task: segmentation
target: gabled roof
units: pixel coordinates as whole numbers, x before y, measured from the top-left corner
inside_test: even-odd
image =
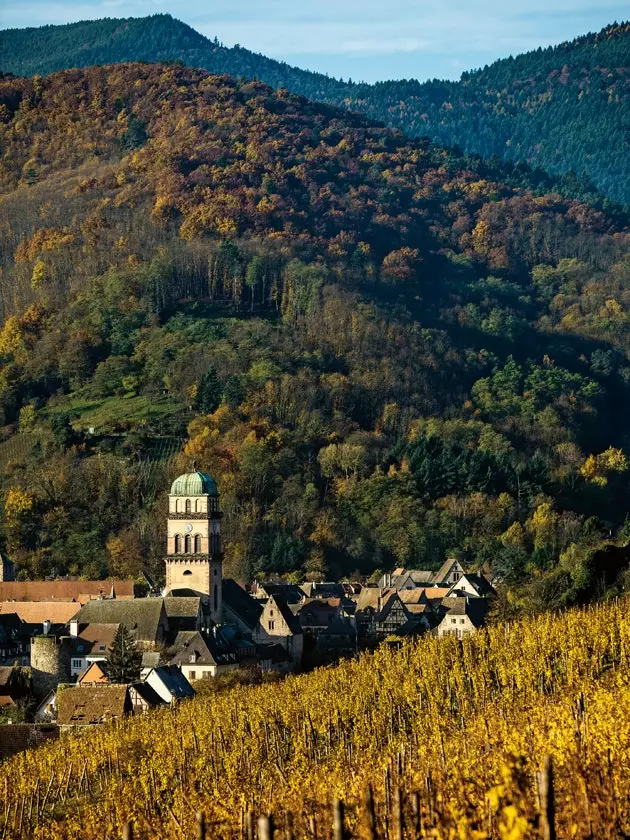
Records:
[[[67,601],[74,600],[78,601],[82,598],[109,598],[112,591],[112,586],[116,598],[134,598],[134,584],[132,580],[110,580],[99,581],[79,580],[23,581],[0,582],[0,601]]]
[[[195,692],[189,682],[176,665],[163,665],[151,670],[156,675],[174,698],[181,699],[194,696]]]
[[[463,582],[467,582],[474,591],[481,597],[486,597],[496,594],[494,587],[491,584],[484,576],[476,574],[463,574],[460,579],[453,584],[448,592],[455,592],[462,589]]]
[[[299,587],[307,597],[318,598],[344,598],[346,595],[342,584],[335,582],[305,582]]]
[[[84,605],[75,617],[79,624],[123,624],[139,641],[152,642],[159,640],[159,627],[164,615],[163,598],[143,598],[125,601],[121,600],[93,600]]]
[[[55,625],[66,625],[81,609],[81,604],[70,601],[37,601],[33,602],[19,601],[13,602],[0,602],[0,615],[15,613],[23,623],[32,625],[41,624],[48,620]]]
[[[217,666],[237,663],[236,657],[229,649],[226,644],[217,639],[211,634],[203,634],[199,631],[191,634],[179,633],[175,645],[180,640],[179,648],[170,660],[168,664],[179,665],[200,665]]]
[[[330,625],[323,630],[320,636],[355,636],[356,632],[354,625],[350,620],[350,619],[344,616],[338,616]]]
[[[282,583],[263,583],[258,586],[261,595],[269,597],[278,595],[289,605],[299,604],[305,597],[304,592],[300,586],[296,584]]]
[[[433,582],[440,584],[445,580],[454,565],[463,573],[464,569],[459,560],[455,558],[450,558],[445,561],[437,572],[436,571],[433,577]]]
[[[223,605],[235,614],[243,624],[253,630],[257,624],[263,609],[263,606],[261,602],[251,597],[234,579],[224,578],[222,582],[222,591]]]
[[[98,682],[99,683],[104,683],[108,682],[107,675],[109,668],[109,663],[106,661],[90,662],[77,677],[77,684],[90,683]]]
[[[274,605],[288,626],[291,633],[295,635],[299,635],[302,634],[302,628],[298,617],[293,614],[286,602],[279,596],[273,596],[269,598],[266,606]]]
[[[490,605],[486,599],[480,598],[474,598],[458,597],[454,598],[449,598],[449,608],[444,617],[467,616],[475,627],[480,627],[484,624],[490,608]]]
[[[142,681],[138,681],[129,685],[130,691],[134,689],[149,706],[154,707],[165,705],[165,700],[159,696],[152,686],[147,683]]]
[[[57,695],[57,724],[62,725],[71,725],[78,726],[99,724],[122,717],[129,708],[127,685],[117,684],[100,684],[87,686],[60,686]]]
[[[83,627],[74,641],[73,646],[77,653],[84,655],[100,655],[105,656],[112,645],[115,636],[119,626],[118,624],[106,624],[92,623]]]

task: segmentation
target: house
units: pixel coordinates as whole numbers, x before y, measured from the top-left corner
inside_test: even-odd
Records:
[[[189,682],[201,679],[208,679],[227,672],[239,669],[239,660],[222,637],[220,632],[216,627],[212,633],[204,633],[197,631],[179,633],[174,646],[176,650],[168,664],[177,666]]]
[[[123,623],[134,637],[140,648],[151,650],[166,643],[169,631],[168,619],[163,598],[144,598],[129,600],[92,600],[86,603],[74,617],[70,625],[70,635],[77,638],[84,632],[83,628],[90,624],[118,626]]]
[[[165,705],[165,701],[158,694],[152,686],[145,682],[139,681],[129,685],[129,696],[132,707],[133,715],[142,714],[154,708]]]
[[[252,635],[254,642],[261,644],[279,643],[286,649],[295,667],[301,663],[303,650],[303,634],[299,619],[293,614],[286,603],[278,596],[272,596],[266,602]]]
[[[460,596],[479,597],[492,597],[496,594],[496,590],[484,575],[464,573],[450,588],[446,597]]]
[[[345,600],[347,596],[343,584],[334,582],[305,582],[299,586],[306,598],[322,598],[327,599],[334,598],[338,598]]]
[[[305,593],[300,585],[283,582],[273,583],[269,582],[261,583],[256,581],[252,584],[251,591],[253,596],[257,599],[267,600],[271,596],[279,596],[289,605],[297,605],[304,601],[305,597]]]
[[[232,625],[247,633],[252,633],[258,624],[264,606],[261,601],[252,597],[234,579],[224,578],[222,582],[222,594],[223,620],[224,624]]]
[[[56,721],[57,713],[57,708],[56,704],[57,698],[57,688],[51,689],[39,703],[36,708],[34,714],[34,720],[37,722],[51,722]]]
[[[57,723],[63,731],[98,725],[122,718],[133,710],[127,685],[113,684],[98,684],[86,686],[63,685],[58,688],[57,695]]]
[[[30,581],[0,581],[0,602],[9,601],[25,601],[29,602],[40,601],[74,601],[80,604],[92,599],[104,599],[108,598],[125,599],[134,599],[134,583],[130,580],[116,580],[94,581],[63,579],[62,580]]]
[[[472,634],[484,625],[489,611],[490,605],[487,599],[476,597],[456,597],[447,599],[444,605],[446,611],[437,629],[438,636],[453,635],[460,639]]]
[[[262,644],[256,646],[256,650],[257,662],[262,672],[274,672],[281,675],[285,675],[293,672],[293,663],[286,649],[281,644]]]
[[[27,639],[42,633],[50,633],[57,634],[63,631],[68,622],[82,609],[79,603],[71,601],[38,601],[32,602],[17,601],[13,602],[0,602],[0,620],[5,616],[14,615],[19,622],[20,634]]]
[[[195,693],[192,687],[180,669],[175,665],[163,665],[150,670],[144,681],[146,684],[150,685],[164,702],[172,704],[180,700],[193,697]]]
[[[332,623],[321,631],[317,638],[317,648],[324,653],[334,654],[336,656],[354,654],[357,649],[357,636],[354,621],[350,618],[342,613],[335,618]]]
[[[455,558],[448,558],[436,572],[425,570],[407,570],[400,568],[391,573],[384,574],[379,581],[379,588],[393,588],[397,590],[412,589],[420,587],[436,586],[448,588],[458,581],[465,571],[459,560]]]
[[[299,620],[303,633],[310,636],[317,638],[321,632],[331,626],[334,621],[342,614],[341,598],[320,599],[314,598],[310,598],[305,600],[303,604],[299,605],[296,610],[292,610]]]
[[[108,664],[106,660],[99,660],[88,664],[84,670],[77,676],[77,685],[82,685],[101,684],[109,682],[108,673]]]
[[[62,644],[70,661],[70,677],[77,677],[81,674],[92,664],[106,661],[109,649],[110,649],[119,626],[118,624],[111,624],[91,623],[79,629],[78,622],[71,622],[71,636],[63,639]]]
[[[29,692],[29,672],[18,666],[0,666],[0,709],[12,706],[17,706],[18,702],[27,696]]]
[[[142,657],[140,677],[143,681],[150,670],[157,667],[162,664],[163,664],[161,651],[143,651]]]
[[[16,613],[0,614],[0,665],[5,664],[13,664],[17,662],[22,665],[29,665],[30,639],[24,630],[23,625]]]

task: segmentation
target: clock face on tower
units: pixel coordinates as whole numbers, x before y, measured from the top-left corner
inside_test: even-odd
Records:
[[[193,526],[191,523],[187,523],[184,527],[184,530],[189,533],[193,530]]]

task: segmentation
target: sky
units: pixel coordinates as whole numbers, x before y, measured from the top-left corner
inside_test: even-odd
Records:
[[[165,11],[206,35],[230,46],[237,44],[288,63],[346,79],[373,81],[396,78],[458,78],[464,70],[480,67],[499,58],[568,40],[590,31],[597,31],[612,22],[630,19],[628,0],[420,0],[229,0],[218,3],[199,0],[65,0],[0,0],[0,28],[36,26],[107,17],[139,17]]]

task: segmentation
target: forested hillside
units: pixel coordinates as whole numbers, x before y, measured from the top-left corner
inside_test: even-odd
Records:
[[[589,597],[616,577],[599,569],[596,550],[610,536],[628,541],[630,364],[630,237],[625,219],[554,194],[540,195],[501,181],[483,163],[372,125],[367,120],[252,83],[176,66],[128,64],[1,81],[0,258],[0,399],[4,420],[0,450],[6,548],[26,575],[60,572],[138,574],[148,556],[154,575],[161,575],[168,479],[194,461],[218,480],[225,517],[227,571],[242,577],[272,571],[335,575],[395,566],[438,566],[448,552],[458,551],[471,565],[488,561],[527,605],[564,604]]]
[[[371,85],[345,82],[295,68],[239,47],[227,48],[165,14],[142,19],[112,19],[0,32],[0,69],[20,75],[45,74],[61,69],[118,62],[177,60],[215,72],[260,79],[275,88],[284,88],[310,98],[362,112],[412,136],[427,136],[445,145],[459,145],[464,151],[528,164],[556,174],[571,171],[589,177],[604,194],[617,201],[630,203],[630,150],[628,144],[628,110],[630,106],[630,24],[612,25],[598,33],[498,62],[463,75],[460,81],[389,81]],[[575,195],[588,191],[590,186],[570,178],[561,185]]]

